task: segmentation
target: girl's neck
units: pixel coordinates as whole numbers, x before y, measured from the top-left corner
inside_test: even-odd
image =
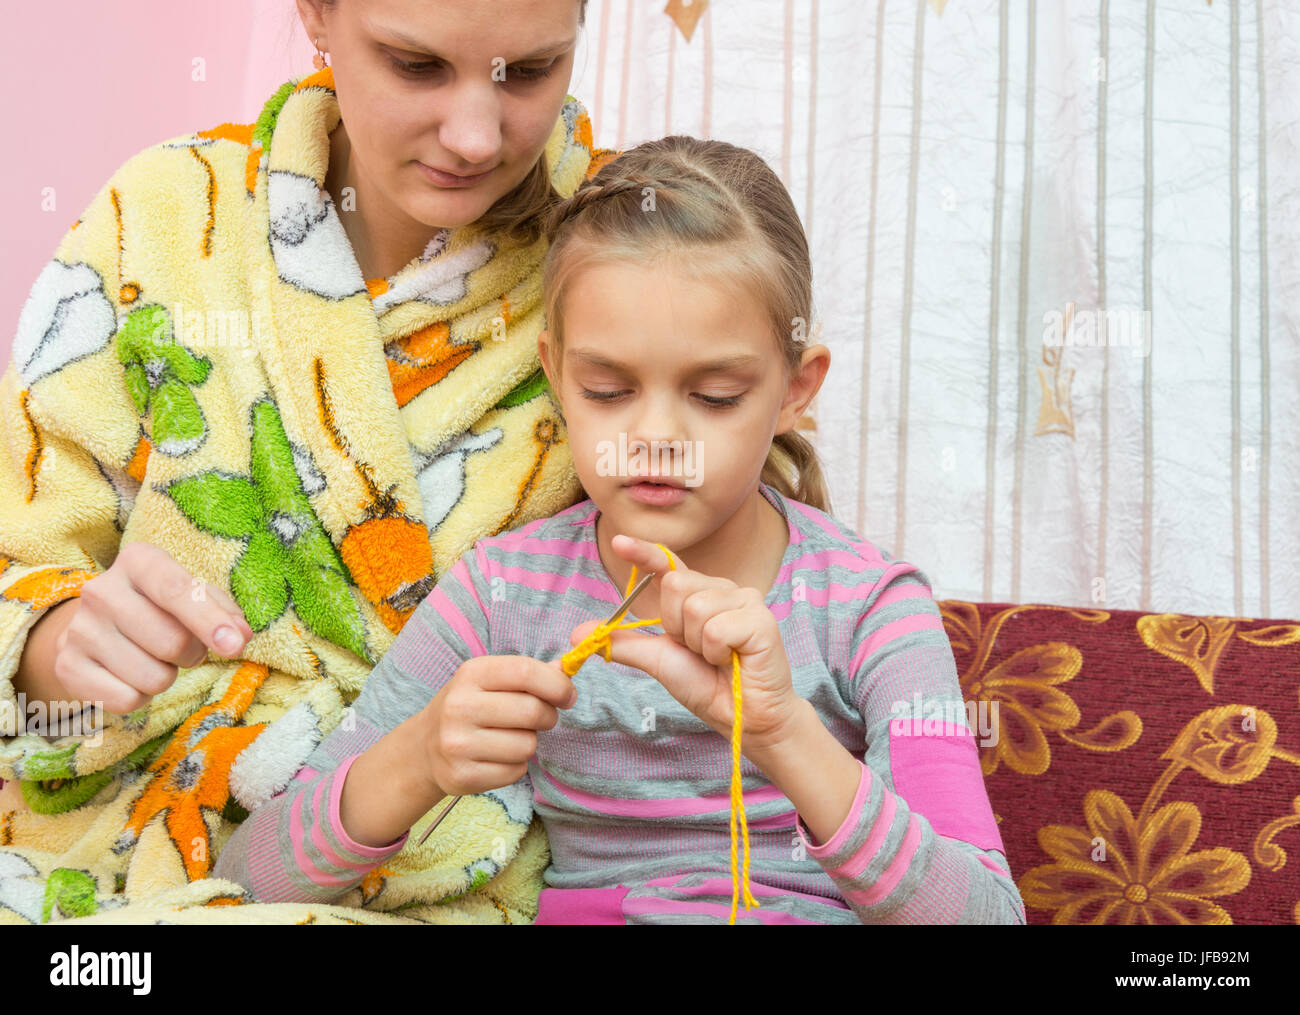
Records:
[[[686,566],[705,575],[729,579],[739,586],[756,588],[766,596],[776,579],[789,542],[789,528],[786,518],[757,488],[735,513],[708,537],[691,546],[670,547]],[[620,594],[626,589],[632,566],[612,550],[611,539],[619,533],[610,528],[611,524],[602,512],[596,519],[596,539],[600,556],[606,572]],[[647,586],[638,596],[628,614],[635,620],[660,616],[658,580]],[[638,579],[645,573],[638,567]]]

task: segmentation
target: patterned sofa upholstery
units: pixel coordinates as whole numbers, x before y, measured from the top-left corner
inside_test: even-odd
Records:
[[[976,733],[985,779],[1011,867],[1032,924],[1300,923],[1300,622],[946,601],[940,604],[971,716],[995,718],[992,737]]]

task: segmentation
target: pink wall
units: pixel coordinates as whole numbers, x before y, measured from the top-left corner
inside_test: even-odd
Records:
[[[312,47],[299,20],[294,0],[223,0],[215,5],[173,0],[42,0],[5,4],[10,41],[0,65],[6,151],[0,161],[0,362],[7,366],[19,313],[30,287],[65,233],[113,171],[138,151],[160,141],[227,121],[251,122],[265,97],[286,79],[312,71]],[[42,210],[43,188],[53,188],[55,209]],[[195,58],[202,58],[205,81],[193,81]]]

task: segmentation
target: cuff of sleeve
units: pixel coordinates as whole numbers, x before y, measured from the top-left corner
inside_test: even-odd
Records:
[[[329,821],[334,834],[338,840],[344,847],[360,856],[373,859],[383,858],[400,851],[409,836],[409,829],[388,845],[376,847],[358,843],[346,832],[340,818],[340,805],[342,789],[348,772],[353,762],[362,755],[358,753],[345,759],[335,770],[329,801]]]
[[[861,812],[869,793],[872,779],[871,769],[860,760],[861,774],[856,794],[848,813],[840,826],[826,843],[821,845],[814,845],[811,833],[804,824],[802,817],[796,814],[796,829],[800,839],[809,855],[819,860],[824,860],[834,855],[841,849],[856,830]]]

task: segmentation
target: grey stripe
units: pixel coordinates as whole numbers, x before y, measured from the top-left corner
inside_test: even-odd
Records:
[[[793,87],[793,0],[785,0],[784,10],[783,41],[784,83],[783,88],[781,166],[781,179],[788,189],[790,185],[790,160]]]
[[[927,6],[926,0],[918,0],[917,4],[912,76],[913,91],[908,193],[908,207],[904,259],[903,302],[901,329],[897,486],[894,546],[890,550],[899,559],[904,557],[904,540],[907,458],[907,424],[909,401],[911,316],[915,250],[916,203],[919,169],[919,141],[922,95],[921,74],[923,57],[924,31]]]
[[[1025,344],[1026,340],[1030,230],[1032,203],[1033,126],[1036,65],[1036,0],[1030,0],[1028,11],[1024,160],[1020,250],[1017,344],[1017,410],[1013,496],[1011,602],[1020,602],[1020,575],[1022,520],[1022,501],[1025,425],[1027,406],[1026,372],[1028,368]]]
[[[597,67],[595,88],[596,92],[592,114],[593,125],[604,125],[604,119],[603,98],[606,92],[605,83],[605,76],[609,22],[609,12],[607,6],[601,5]]]
[[[713,44],[711,26],[712,12],[710,7],[706,7],[700,18],[704,33],[704,75],[702,121],[701,138],[711,138],[711,122],[713,83]]]
[[[999,342],[1001,232],[1005,183],[1005,164],[1007,89],[1007,51],[1008,17],[1007,0],[1001,0],[999,14],[999,56],[997,132],[992,243],[991,248],[991,284],[989,322],[989,367],[985,478],[985,528],[983,600],[992,600],[992,576],[994,545],[994,511]]]
[[[1109,0],[1100,0],[1100,47],[1101,73],[1098,84],[1097,195],[1097,249],[1098,305],[1104,312],[1107,302],[1106,252],[1105,243],[1107,105],[1109,66]],[[1102,582],[1102,605],[1108,598],[1106,590],[1107,558],[1106,554],[1109,486],[1109,344],[1101,342],[1102,366],[1100,420],[1100,484],[1096,575]]]
[[[1267,158],[1266,81],[1264,55],[1264,31],[1262,15],[1262,0],[1257,0],[1256,9],[1257,44],[1259,180],[1258,189],[1260,301],[1260,364],[1261,406],[1259,462],[1260,471],[1259,492],[1260,598],[1259,617],[1270,617],[1269,534],[1270,398],[1268,253],[1266,203],[1267,183]]]
[[[665,86],[665,108],[664,135],[666,136],[672,133],[672,106],[674,75],[675,40],[678,33],[675,24],[669,31],[669,42]]]
[[[1234,616],[1243,615],[1242,588],[1241,461],[1241,447],[1240,282],[1239,132],[1240,128],[1239,20],[1238,4],[1229,4],[1230,18],[1230,168],[1231,322],[1231,347],[1232,519]]]
[[[629,88],[629,79],[631,63],[633,26],[634,20],[633,0],[626,0],[624,23],[624,42],[622,58],[618,120],[618,150],[624,150],[627,124],[627,108]]]
[[[804,221],[805,232],[811,249],[812,243],[815,179],[816,129],[817,69],[817,57],[819,41],[819,0],[812,0],[810,19],[809,78],[808,133],[806,146],[807,158],[807,174]]]
[[[867,245],[866,276],[864,287],[864,322],[862,348],[860,449],[859,453],[857,530],[864,533],[867,529],[867,509],[866,505],[870,418],[869,409],[871,345],[876,224],[876,210],[878,186],[883,49],[885,0],[878,0],[876,27],[872,132],[872,153],[869,188],[869,211]]]
[[[1144,309],[1154,317],[1152,302],[1152,238],[1154,186],[1153,167],[1154,35],[1155,0],[1147,0],[1144,123],[1144,164],[1143,275]],[[1143,479],[1142,566],[1140,609],[1149,611],[1151,600],[1151,577],[1153,470],[1152,437],[1152,360],[1154,356],[1154,341],[1144,361],[1143,380],[1143,437],[1144,475]]]

